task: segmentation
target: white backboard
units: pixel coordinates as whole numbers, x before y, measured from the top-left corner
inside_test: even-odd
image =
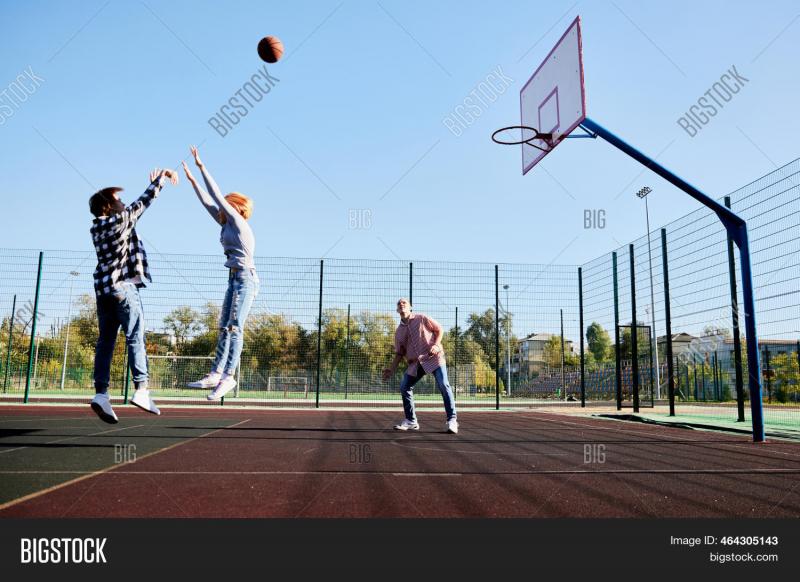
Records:
[[[521,144],[523,175],[536,165],[546,154],[578,126],[586,117],[580,21],[580,17],[577,17],[520,91],[521,125],[535,128],[542,133],[554,133],[553,146],[542,140],[531,141],[541,149],[525,143]],[[532,137],[532,133],[523,129],[521,139]]]

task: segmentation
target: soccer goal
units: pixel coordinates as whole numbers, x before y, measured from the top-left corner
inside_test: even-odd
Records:
[[[290,395],[300,395],[304,398],[308,398],[308,378],[295,376],[269,376],[267,384],[267,392],[282,392],[285,398]]]

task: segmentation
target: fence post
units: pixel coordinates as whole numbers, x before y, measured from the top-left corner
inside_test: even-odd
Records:
[[[499,389],[499,343],[500,339],[499,328],[499,269],[498,265],[495,265],[495,381],[496,403],[496,410],[499,410],[500,406]]]
[[[685,369],[686,375],[685,373],[686,383],[686,401],[688,402],[692,393],[692,388],[691,384],[689,368],[689,364],[688,359],[685,363]]]
[[[347,317],[347,330],[346,334],[345,355],[345,376],[344,380],[345,398],[346,400],[348,397],[348,390],[349,368],[349,358],[350,336],[350,326],[351,310],[351,306],[352,305],[348,304]]]
[[[323,290],[324,260],[321,258],[320,263],[319,300],[318,309],[318,327],[317,350],[316,383],[316,388],[315,407],[319,409],[321,374],[321,345],[322,323]]]
[[[6,393],[10,370],[11,353],[13,338],[13,328],[15,316],[17,295],[16,297],[16,293],[13,297],[11,317],[9,321],[9,336],[7,348],[7,352],[5,372],[4,378],[3,393]]]
[[[458,385],[458,343],[459,339],[458,316],[458,305],[455,308],[455,326],[454,349],[453,362],[454,374],[453,393],[454,401],[457,395]]]
[[[413,309],[413,262],[409,262],[409,304]]]
[[[561,387],[563,395],[564,400],[567,401],[567,393],[565,379],[565,355],[564,338],[563,315],[563,309],[560,309],[560,333],[561,355]]]
[[[662,254],[663,277],[665,318],[665,345],[667,368],[668,399],[669,401],[669,416],[675,416],[675,381],[672,338],[669,280],[668,253],[666,228],[661,228]],[[658,350],[658,345],[656,339],[656,350]]]
[[[617,253],[613,251],[612,256],[613,286],[614,306],[615,358],[615,376],[616,392],[617,410],[621,410],[622,406],[621,371],[620,350],[619,321],[619,305],[618,282]]]
[[[648,345],[650,353],[649,362],[649,377],[651,390],[650,391],[650,406],[654,407],[655,403],[655,399],[657,383],[655,379],[653,368],[653,364],[654,360],[653,355],[653,334],[648,332]]]
[[[771,376],[770,357],[770,353],[767,345],[764,346],[765,362],[765,370],[766,384],[768,395],[768,403],[772,404],[772,385]]]
[[[43,258],[43,251],[40,251],[39,255],[37,279],[35,292],[34,307],[31,323],[31,336],[25,389],[23,402],[27,403],[29,398],[31,374],[32,370],[35,345],[36,331],[36,325],[38,317],[38,311],[41,285]]]
[[[743,381],[743,370],[741,341],[739,327],[739,318],[737,285],[735,267],[734,242],[728,233],[727,240],[727,247],[730,288],[733,336],[736,393],[737,405],[738,422],[745,422],[745,411]],[[726,207],[731,208],[731,200],[729,196],[726,196],[724,201]]]
[[[704,353],[701,357],[701,365],[702,387],[702,393],[703,401],[706,402],[708,401],[707,395],[706,384],[706,367],[708,359],[708,354]]]
[[[123,403],[127,405],[129,398],[130,376],[130,366],[126,356],[125,364],[124,387],[124,398]],[[224,396],[221,400],[221,406],[224,402]]]
[[[631,331],[631,357],[633,397],[633,408],[635,414],[639,412],[639,403],[638,350],[638,327],[636,303],[635,269],[634,252],[634,245],[630,243],[629,248],[630,276],[631,288],[631,310],[632,314]]]
[[[580,344],[580,380],[581,402],[581,408],[585,407],[585,366],[584,343],[584,323],[583,300],[582,267],[578,267],[578,274],[579,300],[579,322]]]

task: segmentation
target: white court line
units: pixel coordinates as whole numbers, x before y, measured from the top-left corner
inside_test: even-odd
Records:
[[[4,503],[0,504],[0,510],[3,510],[14,505],[18,504],[76,483],[108,472],[120,466],[115,464],[99,471],[89,472],[84,472],[81,476],[53,486],[27,495]],[[222,430],[236,427],[249,421],[252,419],[246,419],[228,426],[219,428],[208,433],[182,441],[146,454],[141,456],[137,457],[137,461],[142,460],[149,457],[175,448],[188,443],[211,435]],[[81,472],[73,472],[76,474],[81,474]]]
[[[37,446],[54,444],[76,439],[101,435],[134,428],[146,426],[142,424],[140,425],[136,425],[103,431],[95,433],[78,435],[61,439],[50,441],[43,443],[37,443],[13,449],[4,450],[0,451],[1,454],[17,451]]]
[[[536,475],[565,474],[724,474],[800,474],[800,469],[752,468],[741,468],[737,469],[570,469],[556,470],[484,472],[480,471],[452,472],[432,472],[428,473],[412,472],[340,470],[296,471],[136,471],[115,470],[112,475],[169,476],[185,475],[202,476],[298,476],[321,475],[378,475],[435,477],[444,476],[482,476],[489,477],[507,475],[532,476]],[[73,474],[91,476],[107,473],[108,469],[99,471],[18,470],[0,471],[4,475],[24,475]]]

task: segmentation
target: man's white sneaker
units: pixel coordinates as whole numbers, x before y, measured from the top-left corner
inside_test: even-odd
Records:
[[[447,432],[451,434],[457,434],[459,429],[459,427],[458,423],[456,419],[452,419],[447,422],[446,426],[447,428]]]
[[[225,376],[216,387],[207,397],[208,400],[213,401],[218,401],[229,392],[236,387],[237,383],[233,376]]]
[[[399,424],[394,426],[395,431],[396,430],[406,431],[411,430],[419,430],[419,424],[416,422],[412,422],[405,419]]]
[[[109,398],[107,394],[96,394],[92,400],[90,405],[92,409],[102,421],[110,424],[114,424],[118,423],[118,418],[111,406]]]
[[[160,415],[160,411],[152,399],[148,389],[144,388],[136,389],[131,400],[131,404],[135,405],[145,411],[156,415]]]
[[[216,388],[219,383],[221,379],[221,374],[216,372],[211,372],[198,381],[187,383],[187,387],[192,388],[199,388],[203,389],[212,388],[210,389]]]

